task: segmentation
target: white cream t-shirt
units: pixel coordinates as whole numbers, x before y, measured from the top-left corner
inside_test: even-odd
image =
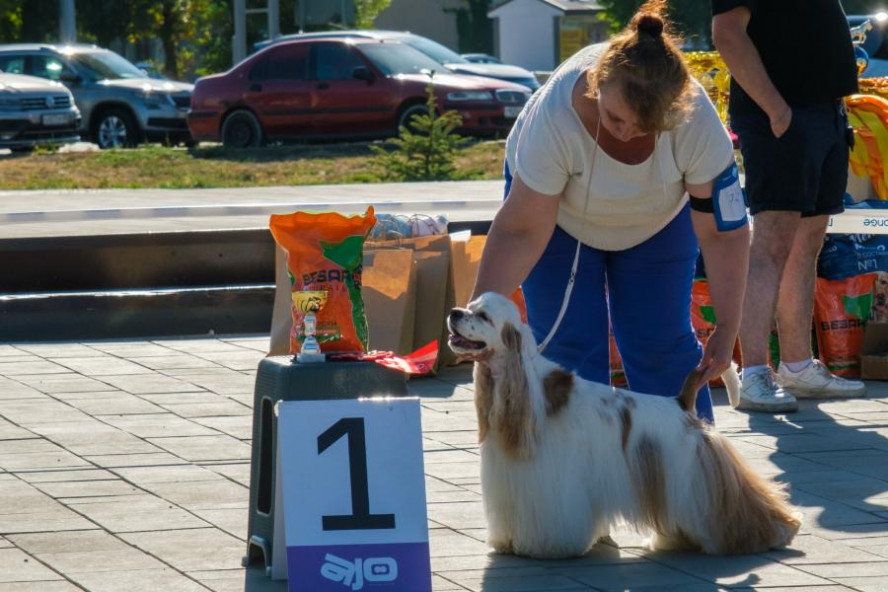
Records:
[[[687,120],[674,130],[661,132],[652,155],[642,163],[630,165],[615,160],[598,147],[574,110],[571,99],[574,86],[587,69],[597,63],[606,45],[600,44],[587,47],[562,64],[547,83],[527,103],[506,140],[506,157],[510,172],[535,191],[550,195],[561,195],[557,223],[567,233],[592,247],[605,250],[621,250],[636,246],[659,232],[673,219],[686,203],[685,184],[701,184],[711,181],[728,167],[733,157],[731,139],[702,87],[694,81],[692,108]],[[587,191],[590,199],[585,207]]]

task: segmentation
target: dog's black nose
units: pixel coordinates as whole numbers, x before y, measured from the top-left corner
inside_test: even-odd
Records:
[[[465,309],[457,308],[453,308],[451,311],[449,316],[451,321],[456,321],[464,317],[466,313]]]

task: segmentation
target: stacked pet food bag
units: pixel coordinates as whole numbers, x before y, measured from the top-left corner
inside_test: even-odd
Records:
[[[819,260],[815,295],[814,328],[820,357],[836,375],[855,378],[861,377],[861,358],[866,326],[877,323],[888,323],[888,234],[827,234]],[[857,184],[854,192],[846,194],[846,209],[873,209],[880,217],[888,211],[888,162],[884,161],[888,154],[888,78],[861,77],[859,81],[860,94],[849,96],[845,101],[850,124],[853,128],[855,141],[849,157],[850,177]],[[852,30],[859,74],[863,74],[868,64],[867,48],[874,43],[867,43],[866,32],[872,29],[872,24],[867,21]],[[871,40],[879,44],[882,40],[874,35]]]

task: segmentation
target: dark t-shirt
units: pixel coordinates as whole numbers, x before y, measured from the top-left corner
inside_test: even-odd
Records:
[[[791,107],[801,107],[825,103],[857,92],[857,71],[849,27],[839,0],[711,0],[713,16],[745,5],[751,12],[747,33],[758,50],[766,70],[777,89]],[[757,105],[732,78],[731,83],[730,109],[735,114],[760,111]]]

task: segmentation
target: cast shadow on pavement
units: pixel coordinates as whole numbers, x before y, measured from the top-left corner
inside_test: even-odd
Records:
[[[273,580],[266,575],[264,566],[260,562],[244,570],[244,592],[286,592],[288,584],[287,580]]]
[[[761,555],[727,557],[711,556],[689,552],[651,552],[637,546],[637,539],[628,542],[633,546],[618,548],[599,543],[582,558],[557,560],[538,560],[493,554],[489,556],[489,563],[483,573],[480,590],[495,592],[514,590],[525,592],[542,592],[550,590],[596,590],[609,591],[671,589],[686,592],[712,592],[724,590],[725,586],[714,582],[730,580],[732,587],[755,587],[762,581],[755,571],[774,562]]]
[[[804,514],[803,532],[818,528],[864,536],[888,535],[888,409],[885,399],[875,397],[866,399],[840,400],[800,400],[800,410],[782,417],[765,414],[749,414],[750,435],[741,437],[748,445],[747,450],[760,445],[767,458],[780,471],[772,477],[786,484],[792,501]],[[870,386],[871,395],[884,391],[885,387]]]

